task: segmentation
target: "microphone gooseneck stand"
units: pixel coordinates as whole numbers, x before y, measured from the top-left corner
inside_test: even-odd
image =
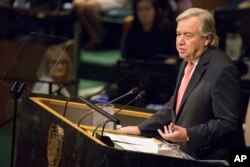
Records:
[[[80,96],[78,98],[91,108],[102,115],[106,118],[108,119],[106,120],[105,121],[105,122],[103,122],[97,126],[93,132],[92,136],[93,135],[94,136],[96,131],[98,128],[99,127],[104,124],[105,127],[106,122],[114,122],[114,123],[119,124],[120,122],[120,120],[119,120],[115,117],[102,109],[89,101]],[[107,145],[111,147],[114,147],[114,145],[110,138],[108,137],[104,137],[101,135],[96,135],[96,139],[97,138]],[[87,117],[87,114],[86,115]]]
[[[66,101],[64,109],[63,116],[66,117],[67,110],[69,99],[70,101],[70,97],[68,97]]]
[[[145,95],[145,91],[140,91],[142,92],[139,92],[137,96],[126,104],[121,107],[118,111],[114,113],[114,115],[117,114],[122,111],[122,110],[133,102],[139,99]]]
[[[16,122],[17,110],[17,106],[18,100],[22,94],[25,89],[25,84],[23,83],[19,84],[18,82],[15,82],[11,88],[11,91],[12,97],[14,100],[14,106],[13,117],[13,121],[12,138],[11,155],[11,167],[15,166],[14,165],[15,149],[15,143],[16,127]]]
[[[86,117],[94,112],[94,110],[92,110],[88,112],[83,116],[82,116],[78,123],[78,127],[80,127],[80,125],[83,119],[86,118]]]
[[[95,137],[104,143],[108,146],[110,147],[114,147],[114,143],[113,142],[110,138],[109,136],[103,136],[105,127],[108,122],[115,122],[109,119],[106,119],[106,120],[97,125],[92,134],[93,137]],[[119,113],[121,111],[127,106],[136,100],[140,99],[141,97],[145,95],[145,91],[140,91],[142,92],[139,92],[137,96],[129,102],[121,107],[118,111],[114,113],[114,115]],[[103,125],[102,128],[101,134],[96,133],[97,129],[102,125]]]
[[[110,147],[114,147],[114,143],[113,142],[110,138],[109,136],[105,136],[103,135],[105,127],[108,122],[113,122],[112,120],[108,119],[106,120],[104,121],[106,122],[102,122],[98,125],[97,125],[92,134],[93,137],[95,137],[99,140],[106,144],[106,145]],[[97,129],[102,125],[103,125],[102,128],[101,134],[96,133]]]
[[[107,103],[109,104],[113,103],[129,95],[131,95],[137,92],[138,92],[139,88],[137,87],[132,88],[129,92],[128,92],[114,99]]]

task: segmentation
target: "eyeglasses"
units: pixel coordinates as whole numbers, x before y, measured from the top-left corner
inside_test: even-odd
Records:
[[[68,63],[68,61],[66,60],[61,60],[57,61],[55,60],[51,60],[50,62],[49,60],[49,65],[53,66],[56,65],[67,65]]]

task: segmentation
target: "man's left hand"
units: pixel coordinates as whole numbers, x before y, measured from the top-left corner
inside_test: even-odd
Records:
[[[172,123],[170,125],[166,126],[164,126],[164,132],[162,132],[159,128],[158,131],[162,138],[165,138],[163,139],[168,140],[174,142],[184,142],[188,141],[188,138],[186,128],[181,127],[176,125]]]

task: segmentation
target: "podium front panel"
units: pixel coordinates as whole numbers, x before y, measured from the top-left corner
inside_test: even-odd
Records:
[[[59,100],[54,97],[43,98],[35,97],[28,97],[24,99],[24,105],[20,120],[20,133],[18,143],[16,165],[18,167],[43,167],[47,166],[52,167],[52,166],[69,167],[114,167],[141,167],[166,166],[170,167],[183,166],[198,166],[196,167],[205,166],[222,166],[220,165],[170,157],[154,154],[131,151],[108,147],[100,141],[93,137],[89,131],[84,130],[79,127],[71,120],[66,118],[56,110],[62,110],[65,103],[65,100]],[[87,106],[76,102],[69,105],[73,108],[84,109],[88,110]],[[59,105],[56,108],[55,105]]]

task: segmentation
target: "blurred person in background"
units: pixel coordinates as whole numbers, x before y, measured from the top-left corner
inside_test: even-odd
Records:
[[[65,82],[65,84],[72,79],[72,63],[70,55],[66,52],[64,46],[62,45],[53,45],[48,48],[45,53],[44,57],[38,70],[37,75],[39,81],[38,82],[34,84],[32,92],[34,93],[53,94],[68,97],[70,96],[70,92],[69,92],[64,84]]]
[[[175,0],[176,8],[176,16],[177,16],[186,10],[192,7],[193,5],[192,0]]]
[[[130,2],[130,0],[73,0],[73,5],[75,9],[76,13],[89,36],[89,40],[88,41],[85,45],[84,47],[87,49],[92,49],[102,42],[105,33],[101,22],[101,16],[102,12],[110,9],[117,8],[123,8],[129,6]]]
[[[161,10],[157,0],[134,0],[133,2],[134,18],[133,22],[130,28],[126,34],[125,32],[123,39],[121,49],[122,54],[122,58],[135,60],[139,59],[144,60],[153,60],[153,59],[157,60],[157,57],[161,55],[176,55],[175,42],[175,35],[174,37],[175,32],[169,22],[163,21]]]
[[[177,52],[175,46],[175,31],[169,20],[165,16],[165,12],[164,3],[159,3],[159,0],[134,0],[133,3],[134,19],[131,26],[128,30],[124,35],[122,40],[121,47],[122,61],[125,61],[133,63],[139,63],[134,69],[130,69],[128,73],[125,81],[119,83],[119,90],[122,95],[124,90],[127,90],[136,85],[139,85],[140,89],[144,89],[147,93],[138,105],[142,106],[152,104],[155,106],[159,104],[163,104],[169,97],[172,93],[172,79],[170,79],[176,75],[175,71],[168,71],[162,76],[152,74],[160,68],[164,66],[164,69],[168,64],[175,65],[177,62]],[[165,86],[167,82],[169,86]],[[156,66],[155,63],[160,63]]]

